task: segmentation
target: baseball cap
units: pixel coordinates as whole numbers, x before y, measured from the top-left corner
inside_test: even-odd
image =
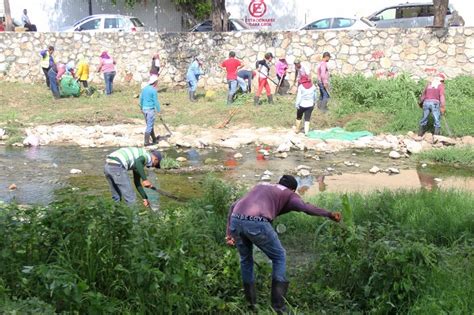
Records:
[[[158,159],[158,166],[157,164],[156,168],[161,168],[161,166],[162,154],[157,150],[153,150],[149,152]]]

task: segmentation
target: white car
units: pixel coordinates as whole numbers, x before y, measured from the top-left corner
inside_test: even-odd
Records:
[[[59,31],[64,32],[96,31],[105,32],[129,32],[144,31],[144,25],[139,19],[135,17],[112,14],[101,14],[95,15],[88,16],[75,23],[73,26],[62,27]]]
[[[310,23],[300,28],[300,30],[318,30],[339,29],[365,29],[374,28],[375,24],[371,22],[365,17],[359,18],[354,18],[336,17],[334,18],[330,18],[320,19]]]

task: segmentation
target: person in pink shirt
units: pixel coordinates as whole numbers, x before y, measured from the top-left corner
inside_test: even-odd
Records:
[[[440,122],[441,118],[441,115],[445,113],[446,108],[445,101],[445,89],[444,82],[447,76],[443,73],[439,73],[432,81],[428,83],[423,92],[420,98],[420,102],[419,103],[423,110],[423,115],[420,123],[418,135],[421,136],[426,132],[428,122],[429,114],[431,113],[433,117],[434,121],[434,134],[439,136],[441,126]]]
[[[237,91],[238,83],[238,78],[237,71],[243,67],[243,63],[234,56],[236,56],[235,52],[231,51],[228,58],[221,63],[221,68],[225,69],[227,73],[226,76],[228,84],[229,89],[227,101],[227,105],[230,105],[233,101],[234,96]]]
[[[287,70],[288,68],[288,64],[285,58],[283,57],[278,60],[275,65],[276,73],[276,74],[278,81],[277,92],[281,95],[283,94],[281,89],[280,88],[282,85],[285,79]]]
[[[327,104],[330,98],[329,91],[329,78],[330,76],[327,64],[331,57],[330,52],[324,52],[323,55],[322,60],[317,68],[317,73],[318,85],[320,92],[320,97],[318,107],[322,112],[327,112]]]
[[[107,51],[103,51],[101,55],[100,56],[100,61],[99,66],[97,70],[97,72],[102,72],[104,75],[105,87],[106,95],[110,95],[112,93],[113,87],[113,81],[116,74],[116,70],[115,66],[116,62],[108,55]]]
[[[253,246],[256,246],[272,260],[272,275],[271,298],[272,308],[279,314],[286,312],[285,297],[289,283],[286,277],[286,253],[271,223],[276,217],[292,211],[298,211],[314,216],[322,216],[339,223],[342,213],[329,211],[304,202],[299,195],[295,193],[298,185],[297,181],[292,175],[283,175],[277,184],[264,183],[258,184],[230,207],[227,220],[226,243],[230,246],[236,246],[240,256],[240,263],[245,297],[251,308],[255,310],[256,298],[255,279],[253,269],[254,262],[253,255]]]

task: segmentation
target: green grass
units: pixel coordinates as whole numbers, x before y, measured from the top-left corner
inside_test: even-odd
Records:
[[[333,76],[329,115],[323,115],[315,111],[312,118],[312,123],[314,128],[344,127],[349,130],[368,130],[377,134],[382,132],[399,133],[417,130],[421,112],[417,104],[417,100],[424,86],[424,81],[416,82],[406,75],[402,75],[396,78],[383,80],[356,75],[343,77]],[[142,120],[142,115],[139,110],[137,96],[140,89],[136,86],[117,86],[114,93],[107,97],[97,92],[91,97],[84,96],[54,101],[49,90],[41,84],[30,85],[18,83],[0,82],[0,102],[5,105],[0,108],[0,126],[5,125],[7,121],[15,119],[24,124],[42,124],[65,123],[88,124],[111,124],[123,122],[130,122],[136,119]],[[185,90],[161,88],[159,94],[164,120],[172,126],[187,125],[195,125],[203,127],[214,127],[223,122],[229,115],[231,108],[225,104],[226,96],[226,85],[213,87],[217,92],[216,96],[209,100],[204,99],[204,90],[198,88],[196,103],[189,103]],[[276,96],[274,105],[267,104],[265,96],[260,97],[264,105],[257,107],[253,106],[253,95],[240,95],[233,106],[240,108],[229,125],[245,127],[290,127],[294,124],[295,112],[294,105],[295,95]],[[458,77],[446,82],[447,100],[447,119],[455,136],[474,134],[474,113],[471,109],[474,103],[474,95],[472,89],[474,77]]]
[[[245,311],[237,253],[223,244],[228,207],[244,191],[218,180],[208,179],[203,184],[204,196],[186,205],[169,205],[156,214],[140,207],[130,208],[92,196],[64,196],[48,207],[23,208],[8,204],[0,213],[0,301],[6,301],[1,312],[21,312],[26,307],[48,315],[51,307],[57,312],[74,313],[148,313],[152,314],[175,313],[223,313],[240,314]],[[471,297],[474,290],[473,258],[474,232],[474,196],[467,191],[416,191],[378,192],[367,195],[354,194],[346,197],[334,194],[321,194],[311,202],[330,209],[344,209],[345,220],[340,224],[299,213],[291,213],[278,218],[274,224],[285,224],[288,230],[280,237],[288,252],[288,262],[291,285],[288,300],[295,312],[307,314],[317,312],[335,314],[364,313],[423,313],[426,309],[438,313],[469,313],[474,307]],[[268,314],[271,267],[258,251],[256,271],[260,314]]]
[[[450,147],[431,150],[422,152],[416,155],[416,158],[420,161],[429,161],[442,164],[455,166],[470,167],[474,167],[474,146],[459,146],[457,147]]]

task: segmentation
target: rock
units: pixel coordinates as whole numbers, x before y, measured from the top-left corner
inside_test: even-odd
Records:
[[[157,147],[162,148],[170,148],[171,146],[168,142],[164,140],[160,140],[157,145]]]
[[[423,140],[429,143],[433,143],[434,142],[433,135],[430,133],[425,133],[423,137]]]
[[[281,144],[277,147],[276,151],[279,152],[289,152],[291,149],[291,142],[286,142]]]
[[[6,133],[5,129],[0,128],[0,137],[3,137]]]
[[[7,188],[10,190],[16,190],[17,188],[16,184],[12,183],[14,184],[12,184]]]
[[[70,174],[79,174],[83,172],[79,169],[71,169],[70,172]]]
[[[327,167],[326,170],[326,171],[331,172],[335,171],[335,169],[331,167]]]
[[[218,163],[218,160],[217,159],[207,158],[204,160],[204,164],[207,165],[214,164]]]
[[[402,141],[405,143],[407,151],[413,154],[420,153],[422,150],[422,144],[423,143],[412,140],[410,140],[406,139]]]
[[[376,167],[378,166],[373,166],[369,171],[370,173],[375,174],[379,172],[380,172],[380,168]]]
[[[192,146],[191,145],[189,142],[179,139],[181,140],[177,140],[176,143],[176,145],[179,146],[188,148]]]
[[[296,170],[297,172],[304,169],[305,170],[309,170],[310,172],[311,168],[311,167],[304,165],[298,165],[296,168]]]
[[[380,149],[376,149],[375,148],[374,153],[379,153],[382,151]]]
[[[298,171],[297,175],[301,177],[306,177],[310,175],[312,173],[309,170],[305,169],[300,169],[302,170]]]
[[[176,161],[181,162],[186,162],[187,160],[187,158],[183,157],[180,157],[176,158]]]
[[[437,183],[442,182],[442,179],[440,178],[434,178],[434,181],[439,182]]]
[[[0,140],[8,140],[9,139],[9,135],[5,135],[7,134],[3,135],[0,137]]]
[[[285,152],[281,152],[283,153],[277,153],[276,152],[275,157],[283,159],[288,157],[288,154]]]
[[[267,170],[262,174],[269,176],[273,176],[273,173],[271,171]]]
[[[470,136],[465,136],[461,138],[461,142],[464,144],[470,145],[474,145],[474,137]]]
[[[25,146],[39,146],[40,142],[40,140],[38,136],[34,135],[29,135],[24,139],[23,144]]]
[[[267,175],[263,175],[260,179],[263,181],[271,181],[271,176]]]
[[[240,142],[236,139],[227,139],[223,141],[220,144],[221,147],[230,148],[235,150],[236,149],[240,147]]]
[[[12,144],[12,146],[17,147],[23,147],[24,145],[22,143],[16,142]]]
[[[344,165],[348,166],[348,167],[356,165],[353,163],[355,162],[349,161],[344,161]]]
[[[393,159],[398,159],[402,156],[396,151],[392,151],[389,153],[389,157]]]
[[[421,166],[422,168],[426,168],[427,166],[426,162],[425,164],[424,162]]]
[[[453,139],[448,137],[437,135],[435,136],[434,137],[435,143],[442,143],[442,144],[447,146],[451,145],[455,145],[456,143],[457,142]]]
[[[239,159],[243,157],[244,156],[240,153],[236,153],[235,155],[234,153],[234,158],[237,159]]]
[[[389,168],[385,171],[390,174],[398,174],[400,173],[399,169],[392,167]]]

